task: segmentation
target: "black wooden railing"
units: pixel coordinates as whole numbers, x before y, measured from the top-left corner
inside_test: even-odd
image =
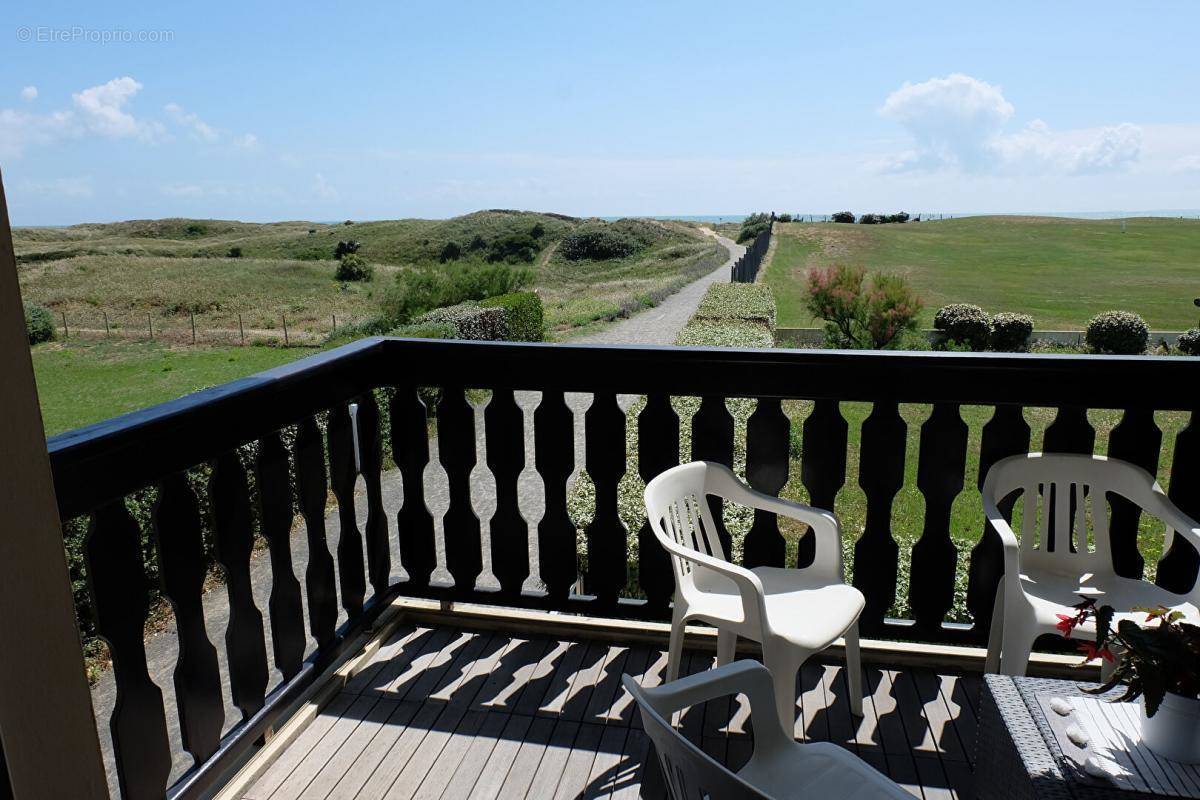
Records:
[[[754,283],[769,246],[771,234],[771,230],[769,229],[754,238],[747,247],[745,253],[731,266],[731,282],[738,283]]]
[[[727,397],[756,398],[745,441],[748,481],[764,491],[779,492],[791,469],[785,399],[815,401],[801,429],[800,477],[814,505],[836,509],[838,491],[855,479],[867,498],[865,530],[855,545],[854,582],[867,596],[864,635],[953,643],[982,643],[1003,562],[997,535],[985,529],[970,555],[968,602],[974,625],[944,626],[953,601],[957,554],[949,529],[951,507],[967,479],[981,479],[996,459],[1029,450],[1031,433],[1022,407],[1058,408],[1043,440],[1047,451],[1091,452],[1095,437],[1086,409],[1121,409],[1124,419],[1108,436],[1108,452],[1156,471],[1162,443],[1154,411],[1190,411],[1191,421],[1174,440],[1170,495],[1188,513],[1200,516],[1200,435],[1195,394],[1181,391],[1200,370],[1200,359],[582,346],[369,339],[261,374],[53,438],[50,451],[63,519],[83,514],[92,519],[86,557],[98,630],[112,650],[118,701],[111,723],[121,787],[126,798],[188,797],[209,789],[241,758],[325,666],[341,658],[349,636],[368,625],[391,597],[400,594],[640,618],[666,618],[673,587],[669,563],[643,530],[636,573],[645,599],[622,598],[631,569],[616,487],[627,468],[625,420],[618,394],[647,396],[638,417],[637,472],[646,479],[679,462],[680,423],[671,396],[703,398],[690,423],[694,456],[729,461],[735,448]],[[175,609],[181,656],[174,678],[183,745],[197,764],[168,790],[171,759],[161,692],[148,675],[142,637],[150,594],[138,529],[122,500],[148,485],[160,490],[152,531],[162,590]],[[932,406],[920,434],[916,483],[925,500],[924,529],[911,554],[910,622],[884,618],[897,593],[898,545],[892,534],[892,504],[904,481],[906,434],[899,403]],[[205,566],[202,511],[183,471],[206,463],[213,468],[205,490],[217,560],[223,566],[231,608],[225,665],[219,663],[200,609]],[[574,468],[574,414],[564,392],[591,393],[585,417],[585,466],[596,487],[596,513],[586,531],[589,596],[572,595],[577,578],[576,526],[567,513],[568,480]],[[468,389],[489,390],[483,432],[497,507],[487,526],[498,589],[476,588],[483,563],[483,525],[471,506],[478,437]],[[438,458],[448,478],[449,508],[443,518],[449,584],[434,582],[437,542],[423,484],[434,410]],[[270,548],[273,582],[267,617],[281,684],[270,688],[263,616],[252,600],[248,569],[255,518]],[[545,487],[545,514],[526,523],[518,503],[518,479],[525,466],[525,415],[519,402],[533,402],[533,464]],[[746,563],[782,565],[785,551],[775,519],[760,514],[745,539]],[[1200,559],[1179,537],[1158,568],[1158,581],[1172,587],[1190,584]],[[1136,514],[1114,514],[1112,528],[1123,573],[1141,575]],[[357,402],[368,498],[366,520],[357,519],[350,499],[355,481],[349,402]],[[848,426],[840,402],[873,404],[862,429],[858,476],[846,475]],[[384,428],[404,487],[401,507],[386,507],[380,482]],[[970,440],[960,406],[993,408],[978,445],[978,475],[965,475]],[[304,521],[310,554],[302,579],[293,573],[289,536],[294,498]],[[241,722],[222,738],[221,670],[226,668]],[[326,545],[326,493],[330,480],[341,512],[335,547]],[[250,475],[236,449],[257,442]],[[423,387],[440,387],[436,409],[425,407]],[[531,563],[528,525],[536,525],[537,563]],[[388,388],[387,408],[379,408],[372,389]],[[544,589],[522,591],[534,569]],[[335,630],[339,601],[349,621]],[[391,580],[395,559],[408,577]],[[798,560],[812,558],[803,538]]]

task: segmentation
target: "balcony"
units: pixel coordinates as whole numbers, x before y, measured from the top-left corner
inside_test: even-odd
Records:
[[[691,457],[729,461],[736,429],[725,399],[754,400],[745,435],[746,477],[759,490],[779,494],[795,469],[813,504],[838,510],[843,487],[856,482],[865,497],[865,522],[854,548],[853,583],[866,595],[867,720],[848,719],[843,678],[836,667],[815,663],[800,676],[803,709],[796,734],[840,742],[926,797],[951,795],[969,785],[974,693],[1001,560],[999,541],[976,510],[978,542],[962,553],[951,537],[951,513],[966,481],[978,480],[1001,457],[1031,450],[1090,452],[1099,445],[1088,411],[1122,415],[1102,444],[1110,454],[1169,474],[1171,499],[1194,517],[1200,509],[1200,441],[1193,415],[1177,436],[1162,436],[1161,414],[1194,415],[1195,396],[1172,388],[1190,385],[1195,360],[1171,358],[608,347],[369,339],[268,372],[53,438],[50,453],[61,516],[70,525],[88,525],[85,565],[96,631],[112,651],[113,669],[93,694],[112,792],[128,798],[348,796],[377,784],[401,798],[446,786],[445,797],[504,796],[635,796],[642,783],[653,796],[653,769],[643,770],[644,740],[617,680],[623,670],[657,679],[674,581],[665,554],[650,544],[631,555],[617,497],[630,462],[643,479],[679,462],[681,425],[691,431]],[[1111,524],[1122,574],[1140,576],[1151,567],[1162,586],[1190,585],[1200,557],[1178,539],[1156,565],[1143,563],[1137,514],[1114,507]],[[685,729],[732,762],[745,757],[746,735],[729,705],[685,718]],[[791,555],[775,518],[761,514],[742,544],[748,565],[800,563],[812,557],[802,536]],[[892,528],[907,463],[914,464],[921,505],[919,539],[902,551]],[[595,487],[595,513],[581,545],[568,510],[568,488],[577,469],[585,469]],[[855,474],[847,474],[847,403],[868,403]],[[167,631],[145,639],[152,578],[173,610]],[[792,453],[785,402],[812,402]],[[901,406],[922,408],[919,447],[909,453]],[[689,667],[705,669],[713,639],[697,630]],[[1023,409],[1053,409],[1044,434],[1032,432]],[[363,489],[359,493],[349,403],[356,403]],[[1033,671],[1061,671],[1074,657],[1039,656]],[[670,400],[701,397],[695,416],[681,420]],[[965,409],[980,407],[988,418],[975,435],[963,420]],[[148,512],[144,532],[124,501],[132,496]],[[964,586],[967,616],[953,614],[957,586]],[[205,590],[214,560],[225,585]],[[639,429],[635,453],[627,453],[627,425]],[[911,618],[889,616],[899,599]],[[900,581],[900,560],[910,563],[908,583]]]

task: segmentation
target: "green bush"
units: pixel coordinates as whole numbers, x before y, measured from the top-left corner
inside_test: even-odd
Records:
[[[987,350],[992,333],[991,320],[986,312],[978,306],[969,304],[956,303],[944,306],[937,311],[934,318],[934,328],[944,334],[946,340],[958,345],[966,345],[975,352]]]
[[[1144,353],[1148,343],[1149,329],[1143,318],[1134,313],[1125,311],[1109,311],[1094,316],[1087,324],[1085,339],[1088,348],[1094,353],[1135,355]]]
[[[227,255],[228,258],[241,258],[243,255],[242,247],[238,246],[233,246],[228,249]]]
[[[739,320],[759,323],[774,331],[776,324],[776,305],[771,288],[764,284],[717,283],[710,286],[698,307],[694,317],[698,320],[721,321]]]
[[[1191,356],[1200,356],[1200,329],[1192,328],[1180,335],[1177,346],[1181,353]]]
[[[558,251],[564,258],[572,261],[585,260],[605,260],[630,256],[639,249],[639,243],[631,236],[604,223],[582,225],[562,239]]]
[[[55,329],[53,317],[49,309],[39,304],[27,302],[24,306],[25,323],[28,339],[31,345],[55,339]]]
[[[770,331],[758,324],[742,322],[703,320],[694,319],[679,334],[676,341],[677,346],[742,347],[768,348],[774,346],[774,337]]]
[[[339,260],[348,254],[356,254],[361,246],[360,243],[354,240],[339,241],[335,247],[334,258]]]
[[[846,211],[841,211],[832,214],[831,221],[835,223],[843,223],[854,224],[856,220],[855,216],[852,212]]]
[[[448,339],[457,338],[458,333],[456,327],[448,323],[432,322],[414,323],[398,326],[386,332],[388,336],[407,338]]]
[[[455,332],[454,338],[478,341],[502,341],[508,339],[507,315],[504,308],[496,307],[481,307],[477,302],[467,302],[455,305],[432,310],[423,315],[415,322],[419,325],[443,325],[451,327]]]
[[[340,260],[337,266],[336,275],[336,280],[349,282],[358,281],[372,281],[374,272],[373,267],[360,256],[354,253],[346,253]]]
[[[426,268],[402,271],[397,275],[395,284],[386,292],[382,305],[383,314],[393,325],[405,323],[432,309],[461,303],[470,300],[479,301],[489,297],[511,293],[529,284],[534,274],[528,269],[516,268],[503,264],[490,264],[484,265],[455,263],[439,268]]]
[[[504,262],[509,264],[530,263],[535,259],[540,249],[537,240],[527,233],[511,233],[494,240],[488,248],[486,260],[492,263]]]
[[[1002,352],[1024,352],[1028,351],[1033,328],[1033,319],[1027,315],[1014,313],[1002,312],[993,316],[991,327],[990,347],[993,351]]]
[[[458,243],[453,241],[448,241],[443,247],[439,255],[439,261],[443,263],[457,260],[462,256],[462,249]]]
[[[793,220],[793,216],[788,213],[783,213],[778,216],[777,219],[780,223],[791,223]]]
[[[496,307],[503,309],[506,315],[507,338],[512,341],[542,341],[544,337],[544,314],[542,300],[535,292],[517,292],[484,299],[480,304],[484,308]]]
[[[883,349],[898,346],[905,332],[916,330],[917,317],[923,304],[902,276],[875,272],[868,279],[864,268],[839,265],[825,269],[809,271],[806,281],[807,287],[806,306],[811,314],[826,321],[825,334],[829,346],[859,349]]]

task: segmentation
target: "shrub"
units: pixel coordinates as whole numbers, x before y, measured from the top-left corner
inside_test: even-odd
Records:
[[[31,345],[55,339],[55,330],[53,317],[49,309],[39,304],[33,303],[24,304],[25,322],[28,340]]]
[[[373,277],[373,267],[360,256],[354,253],[346,253],[339,261],[336,272],[336,278],[340,281],[371,281]]]
[[[334,258],[339,260],[348,254],[353,254],[357,253],[360,247],[360,243],[354,240],[348,240],[346,241],[339,241],[335,247]]]
[[[535,239],[540,239],[545,233],[545,228],[541,222],[536,222],[530,230],[530,236]]]
[[[717,283],[710,286],[697,309],[693,319],[711,321],[727,321],[734,320],[758,323],[773,331],[776,324],[776,305],[771,288],[764,284]]]
[[[528,263],[535,259],[540,248],[536,240],[528,234],[522,233],[509,233],[493,241],[487,250],[486,261],[493,263],[502,262],[511,264]]]
[[[1087,324],[1085,339],[1087,346],[1092,352],[1110,354],[1141,354],[1145,352],[1148,343],[1149,329],[1144,320],[1137,314],[1125,311],[1109,311],[1094,316]]]
[[[242,248],[239,246],[233,246],[228,250],[227,257],[230,258],[241,258],[243,254]]]
[[[639,249],[639,243],[629,235],[608,225],[601,223],[583,225],[571,232],[561,240],[558,251],[564,258],[574,261],[583,260],[605,260],[630,256]]]
[[[453,241],[448,241],[443,247],[439,255],[440,262],[444,263],[448,261],[454,261],[459,259],[462,254],[462,249],[458,243]]]
[[[957,303],[944,306],[937,311],[934,318],[934,328],[944,333],[945,339],[956,344],[969,346],[972,351],[982,351],[987,349],[992,333],[990,316],[979,306],[968,304]]]
[[[480,234],[476,233],[469,242],[467,248],[468,252],[475,252],[484,250],[487,246],[486,240]]]
[[[896,344],[904,331],[916,330],[916,318],[923,303],[912,291],[903,277],[881,273],[871,274],[869,281],[863,268],[838,265],[827,269],[809,271],[807,278],[807,307],[813,315],[826,321],[826,340],[833,346],[863,349],[882,349]]]
[[[1192,356],[1200,356],[1200,329],[1193,328],[1180,335],[1177,346],[1181,353]]]
[[[895,214],[888,215],[886,221],[890,223],[898,223],[902,224],[908,222],[910,219],[910,215],[906,212],[903,211]]]
[[[1014,313],[1003,312],[993,315],[991,329],[990,346],[992,350],[999,352],[1028,352],[1030,340],[1033,330],[1033,319],[1027,315]]]
[[[533,277],[532,271],[501,264],[477,265],[454,263],[441,268],[429,268],[403,271],[396,276],[396,282],[386,293],[382,305],[384,316],[394,324],[403,324],[429,310],[470,300],[478,301],[486,298],[515,292],[529,283]]]
[[[782,223],[789,223],[793,221],[792,215],[788,213],[783,213],[778,216],[778,221]]]
[[[882,217],[883,216],[872,213],[862,214],[858,221],[859,224],[866,225],[880,224],[885,221]]]
[[[473,301],[431,310],[415,321],[419,325],[447,325],[455,330],[455,338],[478,341],[500,341],[508,339],[507,317],[505,309],[498,307],[486,308]]]
[[[387,331],[388,336],[408,338],[446,339],[456,338],[457,330],[455,326],[448,323],[430,322],[414,323],[398,326]]]
[[[487,298],[479,304],[485,308],[495,307],[503,309],[506,315],[507,338],[512,341],[542,341],[544,337],[544,316],[542,300],[535,292],[517,292]]]
[[[855,223],[856,219],[854,214],[848,211],[835,212],[831,217],[831,221],[835,223],[846,223],[851,224]]]

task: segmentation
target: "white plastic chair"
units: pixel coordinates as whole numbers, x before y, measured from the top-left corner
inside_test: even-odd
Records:
[[[1169,500],[1151,475],[1140,467],[1120,460],[1093,455],[1032,453],[1003,459],[990,468],[981,491],[985,515],[1000,536],[1004,550],[1004,575],[998,586],[991,627],[986,670],[1009,675],[1024,675],[1035,639],[1042,634],[1057,634],[1058,614],[1074,615],[1080,595],[1096,597],[1098,604],[1111,606],[1117,611],[1116,619],[1144,620],[1144,614],[1129,612],[1135,606],[1164,606],[1183,611],[1195,620],[1200,599],[1195,585],[1185,594],[1175,594],[1144,580],[1119,577],[1114,571],[1109,528],[1109,495],[1120,495],[1166,525],[1167,535],[1163,552],[1170,546],[1172,529],[1200,550],[1200,529]],[[1021,533],[1020,541],[997,506],[1013,494],[1020,501]],[[1090,623],[1075,630],[1083,636],[1095,637],[1095,625]],[[1051,518],[1055,521],[1052,547],[1049,534]],[[1105,661],[1101,666],[1106,674],[1112,669]]]
[[[777,712],[785,729],[793,730],[796,710],[796,675],[806,659],[844,637],[851,712],[862,715],[862,695],[857,620],[866,603],[861,593],[844,582],[839,523],[831,513],[757,492],[738,480],[726,466],[708,462],[695,462],[666,470],[647,484],[645,498],[650,524],[659,542],[671,554],[676,586],[669,650],[667,681],[675,680],[679,672],[685,625],[689,620],[700,620],[718,628],[717,666],[732,662],[738,635],[762,643],[764,662],[774,678]],[[706,498],[712,496],[806,522],[817,544],[814,562],[804,569],[761,567],[749,569],[730,563],[722,545]]]
[[[810,798],[824,800],[865,800],[869,798],[891,798],[911,800],[911,795],[863,761],[841,747],[828,742],[801,744],[793,740],[770,711],[774,689],[770,672],[756,661],[743,660],[650,689],[641,688],[632,676],[625,675],[622,682],[638,703],[644,728],[653,743],[672,800],[781,800],[785,798]],[[742,693],[748,697],[753,725],[753,755],[745,766],[735,774],[684,737],[669,722],[677,711],[720,697]]]

